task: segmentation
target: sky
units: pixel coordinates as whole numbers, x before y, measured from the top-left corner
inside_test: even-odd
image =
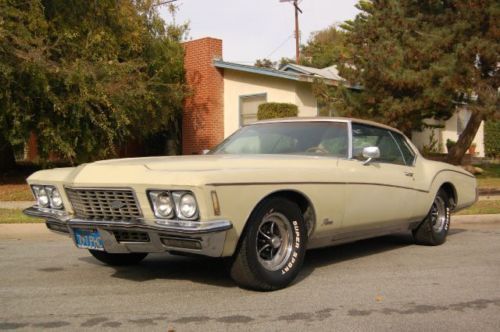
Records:
[[[225,61],[253,64],[258,58],[267,58],[277,61],[283,57],[295,58],[294,19],[294,9],[290,3],[283,3],[278,0],[179,0],[175,3],[179,6],[175,19],[177,23],[189,22],[190,29],[188,39],[196,39],[204,37],[211,37],[223,39],[223,57]],[[300,16],[301,43],[306,43],[311,33],[325,28],[333,24],[354,18],[358,11],[354,6],[358,0],[299,0],[303,12]],[[161,9],[162,17],[168,22],[172,22],[172,17],[167,14],[166,8]]]

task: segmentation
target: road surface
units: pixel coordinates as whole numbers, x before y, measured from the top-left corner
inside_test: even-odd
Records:
[[[269,293],[248,291],[236,287],[226,273],[224,261],[151,254],[140,266],[115,268],[105,266],[95,260],[85,251],[74,248],[69,238],[49,233],[42,225],[0,225],[0,330],[30,330],[51,329],[60,331],[93,329],[115,331],[125,330],[180,331],[282,331],[328,330],[345,331],[426,331],[430,330],[477,331],[500,331],[500,222],[469,222],[453,223],[447,243],[438,247],[415,246],[408,234],[401,234],[308,252],[304,268],[297,282],[287,289]]]

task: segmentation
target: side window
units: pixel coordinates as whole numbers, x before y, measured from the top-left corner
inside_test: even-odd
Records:
[[[370,126],[353,123],[352,125],[353,137],[353,158],[361,160],[365,160],[362,155],[363,148],[371,146],[377,146],[380,151],[380,157],[377,161],[382,162],[405,165],[405,161],[397,144],[389,131],[384,129]]]
[[[392,132],[392,136],[393,135],[403,154],[404,159],[406,163],[406,165],[410,166],[413,165],[416,156],[414,152],[410,146],[407,141],[401,134]]]

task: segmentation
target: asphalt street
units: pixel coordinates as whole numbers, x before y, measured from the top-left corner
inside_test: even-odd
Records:
[[[287,289],[269,293],[248,291],[236,287],[226,273],[224,261],[151,254],[140,266],[115,268],[105,266],[94,259],[85,251],[74,248],[69,238],[50,233],[41,225],[0,225],[0,330],[32,330],[51,329],[60,331],[75,330],[222,331],[261,331],[389,331],[500,331],[500,222],[470,222],[453,223],[447,243],[438,247],[415,246],[408,234],[399,234],[308,252],[304,268],[297,282]]]

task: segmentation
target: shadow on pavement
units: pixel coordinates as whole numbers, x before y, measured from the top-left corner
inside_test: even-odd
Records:
[[[230,259],[179,256],[164,254],[151,254],[137,266],[115,267],[112,277],[140,282],[159,279],[189,280],[198,283],[224,287],[237,287],[230,277],[228,269]],[[298,283],[308,277],[317,268],[328,265],[332,265],[347,261],[369,256],[414,245],[411,233],[399,233],[336,246],[311,250],[307,252],[305,261],[302,270],[294,283]],[[98,265],[103,265],[90,255],[79,259],[87,263]],[[464,229],[450,229],[449,236],[464,232]]]
[[[139,265],[117,267],[113,267],[114,271],[111,277],[141,282],[159,279],[172,280],[189,280],[198,283],[226,287],[237,287],[229,276],[227,265],[227,259],[216,258],[175,256],[166,254],[151,254],[143,261]],[[103,265],[98,261],[90,256],[79,259],[86,262],[97,265]]]

